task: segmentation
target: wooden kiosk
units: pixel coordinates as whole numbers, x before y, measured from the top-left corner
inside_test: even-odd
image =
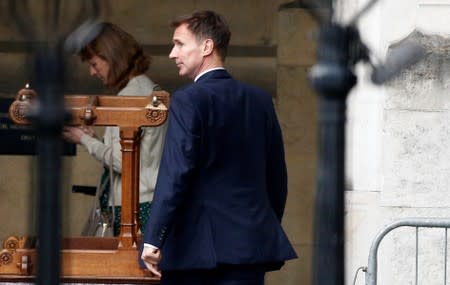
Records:
[[[61,278],[63,282],[98,283],[132,283],[159,284],[159,279],[146,270],[140,268],[138,262],[138,247],[141,241],[141,234],[139,230],[139,183],[140,139],[141,127],[155,127],[161,125],[167,120],[169,103],[169,94],[164,91],[156,91],[148,96],[64,95],[66,108],[71,112],[72,118],[68,125],[112,126],[118,126],[120,131],[122,158],[122,206],[120,236],[115,238],[80,237],[64,238],[61,251]],[[36,250],[31,241],[24,237],[13,237],[5,240],[0,251],[0,280],[15,282],[26,282],[34,280],[36,273]],[[26,117],[26,112],[33,106],[33,102],[37,96],[33,90],[26,88],[19,91],[15,100],[10,106],[9,113],[11,120],[17,124],[30,124]]]

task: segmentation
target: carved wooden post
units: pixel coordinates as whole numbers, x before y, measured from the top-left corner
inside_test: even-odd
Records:
[[[140,150],[141,127],[156,127],[161,125],[167,120],[170,97],[166,91],[156,91],[148,96],[79,95],[64,96],[66,105],[72,115],[68,125],[117,126],[120,131],[122,158],[122,206],[120,235],[118,239],[102,238],[69,238],[70,245],[61,252],[64,278],[79,278],[83,275],[83,280],[92,280],[96,283],[100,280],[116,283],[120,280],[127,281],[145,280],[149,284],[154,284],[160,280],[138,266],[137,257],[137,246],[141,239],[141,234],[138,229],[139,223],[139,200]],[[36,95],[34,91],[26,88],[21,90],[9,110],[9,114],[13,122],[20,124],[31,124],[27,118],[28,112],[32,110]],[[23,249],[15,258],[22,261],[15,261],[14,266],[6,268],[0,266],[0,274],[34,274],[34,267],[30,266],[35,263],[35,249]],[[28,273],[15,266],[20,263],[22,268],[31,268]],[[76,246],[81,240],[83,243],[82,247]],[[101,248],[106,250],[97,250]],[[117,276],[121,276],[118,280]]]
[[[130,175],[122,175],[122,203],[121,222],[119,239],[120,239],[119,247],[128,248],[136,247],[137,240],[136,231],[136,222],[135,215],[136,199],[137,201],[136,192],[136,180],[139,184],[139,169],[135,166],[140,164],[136,160],[136,155],[135,151],[139,145],[139,138],[140,130],[132,127],[124,127],[120,129],[120,134],[122,150],[122,167],[123,171],[128,170]]]
[[[135,144],[134,155],[134,169],[137,169],[136,173],[135,171],[136,176],[134,178],[134,185],[133,189],[134,193],[133,208],[133,217],[136,227],[136,231],[135,231],[137,236],[136,239],[137,243],[139,244],[141,237],[142,234],[140,229],[141,225],[139,218],[140,208],[139,209],[140,185],[140,140],[142,132],[142,130],[140,127],[138,135],[138,140]]]

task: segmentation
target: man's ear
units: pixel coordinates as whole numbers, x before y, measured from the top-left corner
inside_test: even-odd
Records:
[[[203,55],[206,56],[212,54],[212,53],[214,49],[214,43],[212,39],[206,39],[204,42],[203,51]]]

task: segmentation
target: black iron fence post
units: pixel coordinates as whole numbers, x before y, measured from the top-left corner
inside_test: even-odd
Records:
[[[63,63],[60,45],[40,49],[36,56],[36,90],[39,95],[39,106],[33,116],[33,120],[38,137],[38,171],[39,189],[38,196],[37,259],[37,277],[36,284],[47,285],[59,284],[60,276],[61,221],[61,181],[62,149],[62,131],[65,115],[63,99]]]
[[[312,84],[319,94],[319,158],[316,197],[315,203],[313,277],[313,284],[318,285],[344,285],[344,206],[345,142],[346,99],[348,93],[356,83],[356,77],[351,70],[350,57],[351,44],[354,32],[350,29],[333,24],[322,28],[319,40],[318,63],[312,68],[310,76]]]

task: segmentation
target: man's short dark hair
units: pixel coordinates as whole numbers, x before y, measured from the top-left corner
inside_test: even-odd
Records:
[[[228,45],[231,37],[231,33],[227,24],[222,16],[215,12],[207,10],[196,12],[190,15],[182,16],[178,18],[172,22],[172,27],[177,27],[183,24],[187,24],[187,28],[195,35],[196,35],[199,40],[204,39],[212,39],[215,45],[215,47],[219,55],[223,60],[226,58]]]

